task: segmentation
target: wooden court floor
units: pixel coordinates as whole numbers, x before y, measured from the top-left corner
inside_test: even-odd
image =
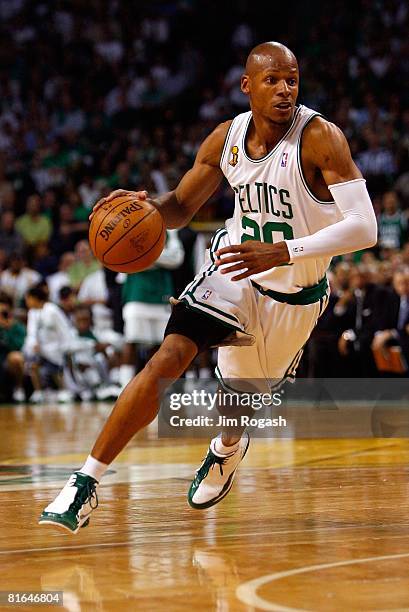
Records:
[[[37,525],[37,517],[44,506],[53,498],[72,470],[79,467],[110,408],[109,404],[89,405],[0,407],[1,446],[0,451],[0,591],[64,591],[64,609],[72,612],[99,611],[252,611],[256,610],[293,611],[409,611],[409,440],[403,438],[324,440],[253,440],[230,495],[217,506],[201,513],[188,508],[186,493],[192,475],[208,446],[204,440],[158,440],[153,428],[137,437],[119,458],[99,489],[100,506],[92,516],[90,525],[75,536]],[[22,610],[61,609],[28,605],[17,607]]]

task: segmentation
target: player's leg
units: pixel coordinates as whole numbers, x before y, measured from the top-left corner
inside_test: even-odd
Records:
[[[63,489],[54,501],[46,507],[38,521],[43,524],[54,524],[75,533],[83,526],[87,524],[89,515],[97,505],[96,486],[110,464],[133,436],[154,419],[159,409],[160,395],[159,382],[163,379],[175,380],[183,373],[197,353],[197,346],[191,339],[180,335],[173,334],[166,337],[161,347],[143,369],[123,390],[96,441],[90,455],[81,469],[73,474]]]
[[[241,348],[230,346],[219,349],[218,365],[216,372],[223,387],[228,391],[232,389],[240,393],[268,393],[286,379],[293,378],[302,354],[302,348],[308,339],[325,307],[326,298],[322,297],[315,303],[304,305],[295,305],[277,302],[269,297],[256,295],[257,311],[250,305],[249,331],[256,336],[256,343],[252,346]],[[188,493],[188,501],[193,508],[200,509],[208,508],[222,500],[231,488],[236,471],[247,450],[248,440],[244,427],[226,427],[218,437],[211,441],[207,456],[197,472]]]
[[[159,409],[161,392],[165,391],[162,382],[176,380],[189,365],[199,351],[210,344],[216,344],[232,331],[218,322],[209,323],[205,315],[186,308],[180,304],[173,309],[162,345],[140,373],[131,381],[120,395],[91,452],[83,467],[72,475],[67,484],[53,502],[45,509],[40,518],[40,523],[52,523],[76,533],[80,527],[87,525],[89,514],[97,506],[96,486],[110,463],[136,433],[154,419]]]
[[[216,372],[221,382],[222,387],[225,392],[219,399],[218,410],[220,414],[226,417],[225,424],[221,428],[220,434],[211,440],[207,454],[202,464],[197,471],[188,492],[188,501],[191,507],[197,509],[206,509],[221,501],[230,491],[238,468],[248,449],[250,440],[245,426],[241,424],[241,416],[254,416],[254,411],[248,401],[248,395],[256,392],[268,393],[269,388],[265,380],[265,374],[261,366],[260,357],[264,340],[259,332],[254,345],[242,347],[223,347],[219,349],[218,365]],[[253,333],[257,332],[257,326],[254,321],[252,327]],[[229,376],[224,378],[219,369]]]
[[[160,394],[165,390],[159,386],[162,380],[176,380],[190,364],[196,355],[198,350],[196,344],[185,336],[173,334],[167,336],[161,346],[145,366],[126,387],[121,394],[112,412],[99,435],[91,453],[91,457],[104,464],[110,464],[132,437],[141,429],[148,425],[157,415],[160,403]]]

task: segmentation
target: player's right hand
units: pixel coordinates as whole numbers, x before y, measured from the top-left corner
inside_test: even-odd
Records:
[[[132,196],[136,199],[140,199],[142,200],[147,199],[149,193],[145,190],[139,191],[129,191],[121,189],[117,189],[112,192],[107,196],[102,198],[95,204],[89,218],[91,222],[94,215],[101,206],[119,196]]]

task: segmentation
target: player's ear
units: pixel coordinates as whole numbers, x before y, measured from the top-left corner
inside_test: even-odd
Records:
[[[248,95],[250,92],[249,82],[249,78],[248,75],[244,74],[241,78],[241,89],[244,94]]]

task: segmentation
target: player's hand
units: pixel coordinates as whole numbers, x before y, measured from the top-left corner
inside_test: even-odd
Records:
[[[129,191],[121,189],[117,189],[109,194],[108,196],[102,198],[95,204],[89,218],[90,222],[96,212],[101,206],[119,196],[132,196],[136,199],[140,199],[142,200],[147,199],[149,193],[145,190],[139,191]]]
[[[261,242],[254,240],[250,240],[238,245],[232,245],[223,248],[216,251],[216,259],[215,264],[219,266],[227,264],[232,264],[220,270],[221,274],[225,274],[237,271],[241,271],[241,273],[231,278],[232,281],[237,281],[286,263],[290,262],[290,257],[286,243],[284,241],[274,244]]]

